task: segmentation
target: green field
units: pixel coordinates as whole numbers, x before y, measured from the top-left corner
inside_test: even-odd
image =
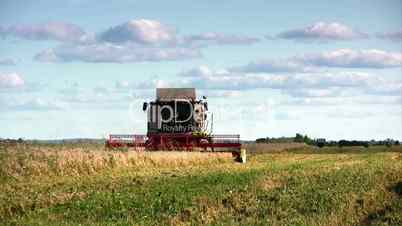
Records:
[[[262,147],[254,154],[249,152],[247,164],[235,163],[232,158],[224,154],[213,156],[203,153],[166,153],[158,152],[138,154],[128,150],[106,151],[100,146],[93,145],[71,146],[51,145],[47,146],[22,145],[14,147],[0,147],[0,225],[402,225],[402,147],[338,148],[328,148],[318,149],[308,146],[271,151]]]

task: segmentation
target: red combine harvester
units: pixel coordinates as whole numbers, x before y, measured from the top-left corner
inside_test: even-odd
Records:
[[[158,150],[162,150],[166,151],[170,150],[191,151],[195,150],[204,151],[230,151],[235,155],[240,157],[241,148],[240,135],[212,135],[213,119],[213,115],[208,113],[208,105],[204,96],[202,100],[196,100],[196,93],[194,88],[158,88],[156,91],[156,100],[148,103],[143,103],[143,111],[147,111],[147,135],[141,135],[111,134],[106,142],[106,146],[110,148],[125,147],[131,147],[137,150],[145,150],[149,151]]]

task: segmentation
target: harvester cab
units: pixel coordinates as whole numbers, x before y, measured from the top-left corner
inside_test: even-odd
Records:
[[[208,119],[207,110],[208,106],[206,100],[206,98],[202,100],[196,100],[195,88],[183,88],[179,89],[173,88],[159,88],[156,92],[156,100],[148,103],[145,102],[142,109],[147,112],[147,134],[164,133],[208,133]]]

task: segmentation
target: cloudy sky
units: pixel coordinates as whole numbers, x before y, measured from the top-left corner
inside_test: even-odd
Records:
[[[118,1],[74,0],[55,1],[49,0],[0,0],[0,137],[45,139],[83,137],[103,137],[110,133],[146,133],[146,115],[141,111],[142,101],[153,100],[156,87],[196,87],[198,96],[208,95],[210,110],[214,112],[214,133],[240,133],[245,140],[261,137],[293,136],[297,131],[316,138],[341,139],[374,139],[393,138],[402,140],[402,2],[398,0],[363,0],[313,1],[243,1],[212,0],[196,1],[147,1],[125,0]]]

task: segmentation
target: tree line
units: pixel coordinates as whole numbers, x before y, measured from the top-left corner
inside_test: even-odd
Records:
[[[343,139],[338,141],[328,141],[324,138],[311,139],[308,135],[305,135],[298,133],[293,137],[287,137],[271,138],[269,137],[256,139],[255,143],[287,143],[291,142],[304,143],[308,145],[314,145],[319,147],[330,146],[337,146],[341,147],[354,146],[361,146],[368,147],[371,145],[386,145],[384,146],[400,145],[400,141],[391,139],[363,141],[359,140],[347,140]]]

